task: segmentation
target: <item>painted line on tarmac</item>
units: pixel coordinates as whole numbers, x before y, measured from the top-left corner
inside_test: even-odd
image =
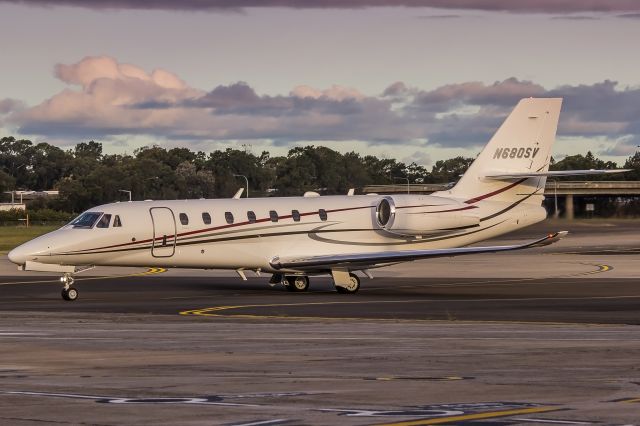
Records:
[[[454,320],[418,319],[384,318],[358,317],[334,317],[312,316],[269,315],[251,314],[229,314],[228,311],[241,309],[256,308],[317,306],[338,305],[379,304],[430,303],[456,302],[469,303],[498,302],[539,301],[584,300],[640,299],[640,295],[632,295],[628,296],[604,296],[582,297],[561,297],[557,298],[547,297],[521,298],[497,298],[464,300],[460,299],[410,299],[406,300],[356,301],[314,302],[267,304],[227,305],[180,311],[178,315],[226,318],[257,319],[312,320],[346,321],[403,322],[413,323],[417,322],[444,323],[450,324],[455,323],[462,324],[466,323],[525,324],[570,325],[591,325],[610,326],[615,324],[593,323],[581,323],[546,321],[522,321]]]
[[[318,305],[349,304],[357,304],[372,303],[369,301],[341,301],[337,302],[317,302],[282,304],[235,305],[212,307],[182,311],[178,313],[182,315],[190,315],[214,317],[226,317],[264,319],[286,319],[343,320],[365,320],[403,322],[452,322],[443,320],[377,318],[355,317],[326,317],[304,316],[269,315],[235,314],[231,315],[216,313],[218,312],[239,309],[267,307],[303,306]],[[407,303],[428,302],[476,302],[499,301],[538,301],[561,300],[582,300],[591,298],[514,298],[510,299],[485,299],[463,300],[422,299],[377,301],[373,303]],[[394,286],[394,288],[452,286],[470,286],[482,283],[493,283],[497,285],[504,285],[508,283],[537,280],[542,278],[527,278],[522,279],[503,281],[496,283],[489,281],[480,281],[468,283],[456,283],[440,285],[410,286]],[[609,265],[601,264],[583,263],[592,266],[597,266],[595,270],[570,275],[575,276],[602,273],[610,271],[614,268]],[[461,321],[461,322],[514,323],[530,323],[517,321]],[[640,296],[615,296],[605,297],[597,297],[593,299],[622,298],[640,298]],[[550,324],[584,324],[582,323],[556,322],[535,322]],[[567,277],[567,275],[554,278]]]
[[[423,377],[401,376],[387,376],[385,377],[364,378],[363,380],[388,381],[396,381],[400,380],[413,381],[433,381],[438,382],[449,381],[472,380],[476,377],[466,376],[456,376],[434,377]]]
[[[76,281],[84,281],[117,278],[125,278],[134,277],[155,275],[167,272],[169,269],[163,268],[150,267],[145,271],[137,273],[121,275],[102,276],[82,278],[77,278]],[[35,284],[50,283],[59,282],[59,279],[53,279],[51,280],[23,281],[7,282],[0,282],[0,286],[10,285],[29,284]]]
[[[206,405],[227,406],[250,407],[260,407],[260,404],[251,404],[227,402],[223,402],[224,398],[219,396],[205,397],[176,397],[136,398],[100,396],[94,395],[88,395],[61,393],[24,391],[0,391],[0,393],[10,395],[36,396],[62,398],[92,400],[98,403],[113,404],[185,404]]]
[[[640,398],[624,398],[622,399],[617,399],[610,402],[634,403],[640,403]]]
[[[590,422],[583,421],[561,420],[546,419],[534,418],[513,418],[509,420],[526,422],[535,423],[547,423],[554,424],[577,425],[590,425],[594,423]]]
[[[598,270],[593,271],[589,271],[581,273],[574,274],[573,276],[591,275],[594,274],[602,273],[610,271],[614,269],[611,265],[602,264],[586,263],[581,263],[585,265],[596,266],[597,266]]]
[[[275,419],[271,420],[264,420],[252,421],[248,423],[235,423],[228,425],[231,426],[269,426],[282,425],[286,423],[290,423],[288,419]]]
[[[510,417],[515,415],[550,412],[559,410],[561,408],[555,407],[537,407],[533,408],[529,408],[498,411],[460,415],[436,418],[380,424],[378,426],[414,426],[429,425],[444,424],[454,422],[473,420],[492,419],[502,417]]]
[[[478,281],[440,284],[415,284],[400,286],[394,286],[394,288],[425,288],[458,287],[463,287],[476,286],[480,284],[490,284],[496,286],[510,285],[514,283],[563,278],[569,278],[602,273],[611,271],[614,269],[611,265],[592,263],[584,263],[582,262],[579,264],[598,267],[597,269],[584,272],[566,274],[554,276],[550,276],[531,278],[522,278],[502,280],[496,281],[495,279]],[[359,291],[378,291],[384,288],[382,287],[377,287],[373,288],[364,288]]]

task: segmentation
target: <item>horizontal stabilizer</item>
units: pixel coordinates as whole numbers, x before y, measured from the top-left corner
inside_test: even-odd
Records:
[[[620,169],[602,170],[591,169],[587,170],[568,170],[556,171],[534,172],[512,173],[489,174],[484,176],[484,178],[497,180],[510,179],[517,179],[535,177],[562,177],[567,176],[590,175],[612,174],[630,171],[630,169]]]
[[[471,254],[498,252],[524,249],[549,245],[558,241],[567,235],[568,231],[560,231],[548,235],[537,240],[521,244],[501,246],[468,247],[443,249],[408,250],[385,252],[325,255],[304,257],[274,258],[269,262],[274,269],[315,270],[331,269],[341,267],[353,270],[364,269],[371,266],[429,258],[448,257]]]

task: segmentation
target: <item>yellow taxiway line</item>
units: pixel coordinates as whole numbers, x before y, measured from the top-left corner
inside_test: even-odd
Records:
[[[402,322],[413,323],[419,322],[468,323],[497,323],[502,324],[506,323],[529,324],[525,321],[458,321],[427,319],[372,318],[358,317],[332,317],[310,316],[271,315],[249,314],[232,314],[225,311],[252,308],[289,307],[324,305],[337,305],[364,304],[373,303],[370,301],[330,301],[328,302],[312,302],[265,304],[229,305],[187,310],[179,312],[180,315],[226,318],[257,319],[261,320],[268,319],[303,320],[346,321]],[[577,299],[584,300],[628,298],[640,298],[640,296],[597,296],[593,297],[539,298],[521,298],[477,299],[469,302],[506,301],[530,301],[535,300],[539,301],[552,300],[573,300]],[[374,303],[402,303],[435,302],[457,301],[459,300],[425,299],[409,299],[407,300],[391,300],[375,301]],[[596,266],[596,270],[578,273],[570,276],[577,276],[607,272],[613,269],[610,265],[598,264],[586,264]],[[536,323],[551,325],[567,325],[575,323],[549,321]],[[508,280],[512,282],[533,280],[528,278],[519,280]],[[588,324],[592,326],[601,324]]]
[[[473,420],[488,419],[526,414],[541,413],[559,410],[559,407],[536,407],[534,408],[518,409],[499,411],[469,414],[436,418],[400,422],[380,424],[379,426],[412,426],[431,425],[444,424],[453,422]]]
[[[426,284],[422,285],[418,284],[405,285],[401,286],[394,286],[394,288],[427,288],[470,287],[482,284],[491,284],[495,286],[500,286],[509,285],[516,283],[540,280],[555,278],[569,278],[602,273],[610,271],[614,269],[613,266],[603,264],[591,263],[586,263],[582,262],[581,265],[594,266],[598,269],[587,271],[553,276],[533,277],[525,278],[503,279],[498,279],[499,281],[495,279],[486,279],[461,283],[435,284]],[[379,289],[377,288],[370,289],[365,288],[359,291],[374,291]]]
[[[271,315],[249,314],[234,314],[224,313],[224,311],[250,308],[295,307],[321,305],[332,305],[398,303],[437,302],[456,302],[461,300],[423,299],[412,299],[408,300],[361,301],[341,302],[323,302],[268,304],[234,305],[221,306],[182,311],[178,315],[244,319],[255,319],[262,320],[269,319],[292,320],[337,321],[354,321],[408,323],[416,323],[425,322],[430,323],[465,324],[472,323],[505,324],[531,324],[531,321],[498,321],[482,320],[478,321],[472,320],[416,319],[359,317],[332,317],[310,316]],[[636,296],[612,296],[553,298],[526,298],[504,299],[479,299],[465,302],[510,301],[528,301],[573,300],[630,299],[639,299],[640,295]],[[549,321],[535,321],[536,324],[557,325],[573,325],[608,326],[612,324],[586,323],[580,323]]]

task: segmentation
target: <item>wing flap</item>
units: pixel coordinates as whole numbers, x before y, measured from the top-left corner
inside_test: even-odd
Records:
[[[508,251],[545,246],[556,242],[567,235],[568,231],[560,231],[548,235],[542,238],[522,244],[500,246],[468,247],[444,249],[396,251],[386,252],[345,254],[284,258],[276,257],[269,262],[275,270],[286,269],[302,270],[345,267],[352,269],[356,269],[368,266],[417,260],[421,259],[443,257],[450,257],[462,255]]]

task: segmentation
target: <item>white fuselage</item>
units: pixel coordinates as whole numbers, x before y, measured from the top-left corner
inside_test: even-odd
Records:
[[[109,227],[78,228],[68,225],[22,245],[11,253],[11,261],[23,264],[25,260],[46,264],[71,265],[145,266],[216,269],[249,269],[275,272],[270,262],[274,257],[285,255],[313,256],[338,254],[461,247],[518,229],[542,220],[547,216],[540,204],[541,195],[525,203],[498,201],[487,199],[458,199],[449,197],[443,192],[432,195],[392,195],[399,212],[428,222],[432,218],[454,218],[474,216],[477,223],[472,226],[464,226],[404,235],[383,229],[376,219],[376,208],[384,196],[378,195],[196,200],[122,202],[102,205],[88,211],[113,215]],[[115,215],[120,218],[121,227],[112,226]],[[207,223],[203,213],[208,213],[212,222]],[[226,219],[230,212],[233,216],[233,223]],[[326,217],[321,217],[320,210],[326,211]],[[272,217],[274,210],[279,218]]]

